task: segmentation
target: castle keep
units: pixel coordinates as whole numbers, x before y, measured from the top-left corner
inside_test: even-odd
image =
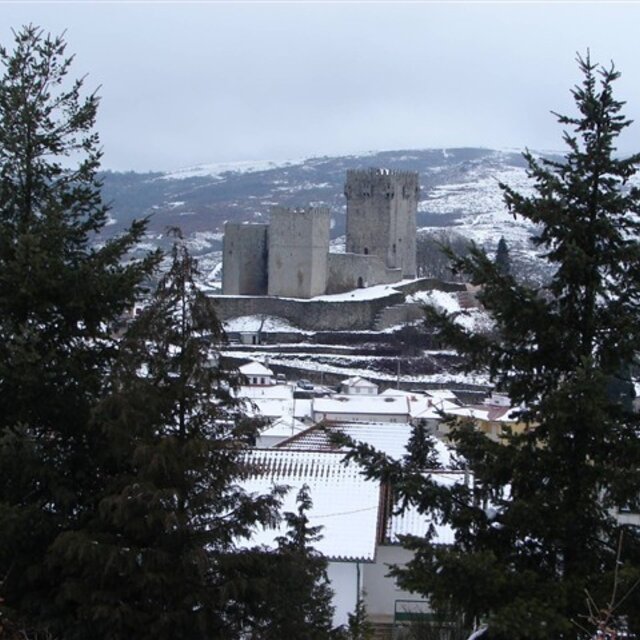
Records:
[[[346,253],[329,253],[330,213],[328,208],[289,209],[278,207],[272,208],[270,224],[226,223],[223,247],[223,295],[263,295],[298,298],[309,298],[327,293],[339,293],[361,287],[393,283],[416,275],[416,215],[419,193],[418,174],[413,172],[397,172],[381,169],[371,169],[364,171],[348,170],[344,193],[347,201],[346,228]]]

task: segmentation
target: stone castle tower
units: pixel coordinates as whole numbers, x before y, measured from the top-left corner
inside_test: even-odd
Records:
[[[234,294],[253,295],[266,295],[268,284],[267,270],[268,252],[268,232],[269,226],[265,224],[246,224],[234,222],[226,222],[224,229],[223,254],[223,290]]]
[[[365,171],[349,169],[344,191],[347,201],[346,234],[346,251],[349,253],[379,256],[389,268],[401,269],[403,278],[411,278],[416,276],[416,215],[419,192],[418,174],[414,172],[402,172],[383,169],[370,169]]]
[[[308,298],[325,293],[327,284],[327,270],[331,216],[328,208],[291,209],[275,206],[271,211],[271,218],[269,232],[268,271],[268,295],[275,296]]]

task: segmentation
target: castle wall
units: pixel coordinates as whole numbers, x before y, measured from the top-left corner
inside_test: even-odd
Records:
[[[315,331],[365,330],[374,328],[376,317],[379,311],[387,306],[401,303],[405,295],[394,291],[388,297],[365,300],[349,300],[338,302],[279,298],[267,296],[262,297],[240,296],[212,296],[219,319],[223,321],[230,318],[254,315],[266,315],[284,318],[290,323],[301,329]]]
[[[224,228],[223,251],[223,275],[222,282],[224,295],[265,295],[267,291],[268,224],[247,224],[227,222]]]
[[[218,316],[221,321],[236,317],[262,315],[285,318],[289,323],[303,330],[316,331],[348,331],[375,330],[377,322],[386,308],[402,304],[406,295],[423,290],[461,291],[466,289],[463,284],[442,282],[434,279],[422,279],[401,285],[396,285],[386,297],[361,300],[343,300],[339,301],[317,300],[305,300],[264,296],[212,296]]]
[[[418,174],[414,172],[398,172],[381,169],[371,169],[366,171],[348,170],[345,188],[345,196],[347,200],[346,249],[348,253],[376,255],[383,259],[389,268],[401,268],[403,277],[416,277],[416,216],[419,193]]]
[[[300,298],[307,298],[324,294],[326,290],[330,227],[330,212],[328,208],[311,208],[298,210],[277,207],[272,209],[269,236],[268,269],[268,295],[273,296],[282,296]]]
[[[328,258],[328,268],[327,289],[326,293],[330,294],[343,292],[357,288],[371,286],[377,284],[388,284],[397,282],[402,279],[402,273],[400,269],[389,269],[381,258],[375,255],[366,255],[347,253],[329,253]]]

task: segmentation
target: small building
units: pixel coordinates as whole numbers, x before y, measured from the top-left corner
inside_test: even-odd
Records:
[[[291,488],[283,500],[282,512],[296,512],[296,495],[303,485],[308,485],[313,504],[307,515],[311,526],[322,526],[322,537],[313,546],[329,560],[328,575],[334,594],[334,625],[347,624],[349,614],[355,610],[358,596],[363,591],[362,564],[374,562],[377,541],[380,495],[380,482],[365,479],[356,464],[342,465],[343,455],[338,453],[318,454],[314,452],[271,449],[249,451],[247,462],[253,472],[243,483],[244,490],[255,493],[266,493],[275,485],[285,485]],[[273,548],[277,546],[276,539],[285,533],[286,523],[281,523],[276,529],[256,529],[247,546],[262,545]]]
[[[447,409],[454,409],[460,406],[455,403],[438,396],[434,396],[429,392],[422,393],[415,391],[407,391],[388,388],[380,395],[386,397],[405,397],[408,404],[411,422],[415,424],[421,422],[427,426],[430,432],[434,433],[438,432],[442,421],[442,412]]]
[[[341,393],[348,395],[378,395],[378,385],[360,376],[355,376],[344,380],[341,383]]]
[[[270,386],[275,384],[275,377],[273,371],[257,361],[253,361],[239,367],[239,371],[246,379],[249,386]]]
[[[309,426],[291,415],[286,415],[276,419],[261,430],[256,442],[256,448],[268,448],[273,447],[290,438],[307,430]]]
[[[314,398],[312,408],[312,415],[314,422],[381,422],[408,423],[410,419],[409,405],[405,396],[374,396],[338,395],[327,398]]]
[[[274,448],[250,451],[246,459],[251,471],[243,485],[246,491],[265,494],[275,485],[287,485],[291,489],[284,498],[283,511],[294,511],[297,492],[305,484],[308,488],[313,505],[307,514],[310,526],[322,526],[321,539],[313,546],[328,559],[328,575],[334,595],[334,625],[346,624],[359,599],[363,597],[368,617],[381,632],[389,632],[393,626],[397,611],[417,607],[424,611],[426,604],[421,596],[400,589],[389,573],[389,564],[404,565],[413,558],[413,553],[400,544],[399,536],[405,534],[423,536],[433,529],[435,543],[448,544],[453,540],[453,532],[413,506],[399,515],[394,509],[391,490],[378,480],[365,478],[356,462],[344,463],[344,452],[311,449]],[[410,429],[407,425],[370,425],[356,424],[347,426],[348,434],[380,447],[386,454],[402,454],[400,443],[406,444]],[[281,523],[276,529],[257,529],[247,544],[275,548],[277,537],[283,534],[285,525]],[[429,474],[438,483],[448,484],[468,481],[468,475],[462,471],[442,471]],[[307,439],[305,444],[315,447],[324,439],[326,447],[330,446],[326,435],[318,427],[311,429],[319,439]],[[304,446],[305,438],[294,437],[298,446]],[[402,432],[399,439],[392,434],[399,427]],[[444,462],[448,459],[443,447]]]
[[[292,385],[283,384],[273,384],[268,386],[252,385],[241,386],[237,392],[238,399],[244,402],[244,411],[248,416],[260,419],[266,423],[265,427],[261,430],[256,442],[256,446],[268,448],[306,429],[311,423],[311,400],[295,398]]]
[[[472,421],[478,430],[482,432],[493,440],[500,441],[506,427],[515,432],[521,432],[527,427],[524,423],[519,421],[519,410],[510,406],[482,404],[480,405],[472,405],[443,410],[446,414],[453,417],[457,417],[460,421],[467,420]],[[448,427],[447,423],[442,423],[443,433],[448,432]]]

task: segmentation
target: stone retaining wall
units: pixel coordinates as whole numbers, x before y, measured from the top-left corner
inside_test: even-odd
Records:
[[[403,303],[406,295],[422,290],[440,289],[446,291],[459,291],[465,289],[464,285],[456,283],[447,283],[430,279],[422,279],[403,285],[394,285],[392,293],[384,297],[362,300],[348,298],[340,301],[310,300],[264,296],[212,296],[220,321],[243,316],[265,315],[283,318],[300,329],[314,331],[325,331],[374,330],[376,319],[382,310]]]

